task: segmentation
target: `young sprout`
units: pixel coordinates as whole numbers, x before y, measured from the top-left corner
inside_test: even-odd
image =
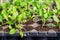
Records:
[[[53,15],[53,18],[55,22],[57,22],[58,25],[59,21],[59,20],[56,15]]]
[[[58,9],[60,9],[60,0],[55,0],[56,4]]]
[[[11,27],[13,26],[9,25],[9,30],[10,28],[9,34],[15,34],[17,31],[17,29]]]
[[[49,14],[52,12],[49,11],[49,7],[48,10],[44,9],[45,10],[40,9],[39,14],[41,16],[43,23],[42,27],[43,26],[44,26],[46,22],[51,16],[53,14]]]
[[[13,0],[12,4],[13,2],[13,5],[17,6],[21,6],[19,5],[23,2],[20,0],[16,1],[18,0]]]
[[[22,29],[20,32],[21,39],[24,35],[23,34],[23,33]]]
[[[3,9],[1,14],[3,15],[4,19],[6,19],[8,22],[8,16],[9,16],[6,11],[7,10]]]

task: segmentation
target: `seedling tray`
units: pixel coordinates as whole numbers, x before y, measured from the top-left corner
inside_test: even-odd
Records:
[[[60,37],[60,32],[53,33],[43,32],[24,32],[24,37]],[[20,36],[19,33],[16,33],[12,35],[11,35],[7,32],[5,33],[0,33],[0,36],[6,36],[9,37],[7,36],[13,37],[11,36],[18,37]]]
[[[10,28],[10,30],[11,31],[10,34],[8,33],[9,32],[9,30],[7,30],[8,28],[4,29],[3,24],[1,30],[5,32],[0,32],[0,40],[60,40],[60,31],[59,31],[60,29],[59,28],[58,29],[56,25],[59,24],[60,22],[59,22],[60,19],[58,19],[59,14],[57,17],[56,14],[54,14],[55,13],[55,10],[53,10],[56,5],[55,1],[53,1],[53,3],[51,5],[49,5],[49,7],[46,8],[44,7],[46,9],[44,10],[39,7],[41,7],[44,6],[47,3],[47,4],[51,4],[46,2],[46,3],[44,2],[40,5],[40,3],[38,3],[40,0],[39,1],[34,1],[32,5],[30,3],[31,0],[29,2],[26,1],[26,2],[24,2],[22,1],[22,4],[21,5],[19,1],[16,2],[15,1],[12,3],[12,0],[9,1],[11,2],[11,6],[10,3],[7,1],[7,5],[3,5],[3,7],[1,8],[1,11],[3,15],[3,17],[1,15],[2,19],[0,20],[5,19],[5,20],[3,20],[3,23],[7,22],[9,26],[8,27]],[[45,19],[47,19],[48,17],[52,19],[52,22],[51,23],[53,23],[52,25],[48,26],[47,25],[44,26],[43,24],[49,24],[47,22],[45,23]],[[39,22],[39,26],[36,26],[36,23],[35,23],[35,25],[30,25],[32,23],[28,21],[29,20],[31,19],[32,20],[34,17],[35,19],[33,20],[34,22],[32,22],[33,24],[34,22]],[[20,28],[20,22],[21,24],[24,24],[24,23],[27,24],[24,27],[22,26],[23,29],[24,29],[24,31],[23,30],[21,30],[21,28]],[[13,11],[12,14],[8,14],[8,17],[7,14],[4,15],[4,13],[11,13],[10,11],[7,10],[12,9]],[[20,31],[20,32],[13,34],[14,31],[16,32],[16,30],[15,29],[18,29],[18,31]],[[52,14],[50,14],[50,11],[47,10],[52,10],[53,13]],[[24,10],[22,10],[25,7],[25,5],[23,5],[23,4],[26,4],[26,8]],[[3,8],[5,9],[4,6],[6,7],[7,6],[6,11],[5,10],[3,10]],[[20,37],[22,33],[23,34],[23,37],[22,38]],[[39,18],[37,18],[37,15],[39,15]],[[27,23],[25,23],[27,19],[28,22]],[[17,25],[17,28],[16,28],[15,24]],[[54,9],[58,9],[58,7]],[[58,14],[60,10],[58,10]],[[24,14],[28,12],[28,14]],[[53,19],[51,17],[53,15]],[[48,13],[49,15],[45,14]],[[18,4],[15,4],[15,3],[18,3]],[[31,9],[32,11],[29,11]],[[26,15],[26,18],[25,18],[25,15]],[[49,23],[51,20],[49,20]],[[60,27],[60,25],[57,26]],[[35,31],[32,31],[32,30],[35,30]],[[13,35],[10,35],[12,33]],[[6,21],[8,20],[9,22]],[[5,2],[5,0],[3,0]],[[37,9],[39,10],[37,11]],[[13,14],[14,12],[15,14]],[[33,13],[35,14],[33,15]],[[17,13],[18,15],[16,15]],[[10,24],[10,22],[12,23]],[[54,24],[54,26],[52,26]],[[13,30],[12,32],[11,30]],[[21,31],[23,31],[23,33]],[[30,17],[33,17],[33,18]],[[56,26],[56,29],[55,26]],[[41,6],[41,5],[43,5]],[[52,6],[50,7],[50,6]],[[20,8],[20,7],[22,7]],[[37,7],[35,8],[35,7]],[[32,11],[34,11],[32,12]],[[36,13],[35,12],[36,11]],[[38,12],[38,11],[40,11]],[[40,13],[40,12],[42,12]],[[36,14],[36,13],[38,13]],[[35,17],[34,16],[35,15]],[[10,20],[12,20],[10,21]],[[14,20],[16,20],[14,21]],[[46,21],[48,21],[46,20]],[[50,27],[52,27],[50,28]],[[28,32],[28,31],[30,31]],[[41,2],[42,2],[42,1]],[[10,6],[9,5],[10,5]],[[39,6],[38,6],[39,5]],[[47,6],[47,5],[46,5]],[[58,6],[58,5],[57,5]],[[17,6],[17,7],[16,6]],[[11,7],[12,7],[12,8]],[[16,7],[16,8],[15,7]],[[22,9],[21,8],[22,8]],[[14,10],[13,9],[14,9]],[[19,9],[19,10],[18,10]],[[2,10],[3,10],[3,11]],[[22,11],[21,10],[22,10]],[[57,11],[57,10],[56,11]],[[8,11],[8,12],[7,11]],[[20,11],[21,11],[21,12]],[[47,12],[46,11],[47,11]],[[21,13],[21,14],[20,14]],[[43,14],[42,14],[43,13]],[[15,16],[16,15],[16,16]],[[50,16],[49,16],[50,15]],[[36,17],[36,18],[35,17]],[[40,18],[41,17],[41,18]],[[22,20],[23,19],[23,20]],[[55,20],[56,19],[56,20]],[[13,21],[13,22],[12,22]],[[22,21],[23,21],[23,22]],[[25,21],[25,22],[24,21]],[[39,22],[40,21],[40,22]],[[24,23],[23,22],[24,22]],[[6,24],[7,25],[7,24]],[[19,25],[18,24],[19,24]],[[38,25],[38,24],[37,25]],[[4,25],[5,26],[5,25]],[[47,27],[46,26],[47,26]],[[41,27],[42,27],[42,28]],[[54,28],[53,27],[54,27]],[[55,29],[54,28],[55,28]],[[3,30],[2,29],[3,29]],[[7,31],[7,32],[6,32]],[[20,33],[21,33],[21,34]]]
[[[60,40],[60,32],[53,33],[43,32],[24,32],[24,37],[22,39],[19,35],[19,33],[17,33],[13,35],[11,35],[7,32],[4,33],[0,32],[0,40]]]

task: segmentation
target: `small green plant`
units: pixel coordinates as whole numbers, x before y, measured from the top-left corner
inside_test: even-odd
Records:
[[[42,10],[43,9],[40,9],[39,14],[41,16],[43,23],[42,27],[43,26],[44,26],[47,20],[51,17],[52,13],[49,11],[47,10],[46,12],[46,9]]]
[[[55,22],[57,22],[58,25],[59,20],[56,15],[53,15],[53,18]]]
[[[15,34],[17,31],[17,29],[12,28],[10,24],[9,27],[10,31],[9,34]]]

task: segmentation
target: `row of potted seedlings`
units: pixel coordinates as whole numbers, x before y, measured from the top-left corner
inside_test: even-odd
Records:
[[[19,1],[15,0],[11,0],[13,1],[11,2],[8,0],[7,0],[1,4],[0,7],[0,31],[7,32],[9,32],[9,34],[14,34],[18,32],[19,33],[21,37],[23,37],[23,33],[26,32],[38,32],[42,31],[42,32],[51,30],[51,33],[53,31],[54,32],[58,32],[60,29],[60,1],[58,0],[59,1],[55,0],[26,0],[28,1],[24,0],[17,0]]]

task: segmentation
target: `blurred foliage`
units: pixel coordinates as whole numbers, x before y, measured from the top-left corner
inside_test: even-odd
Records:
[[[7,20],[6,21],[5,23],[9,25],[10,32],[8,33],[13,34],[17,32],[17,28],[19,28],[20,30],[20,34],[22,38],[23,36],[23,32],[22,32],[21,28],[22,29],[21,25],[20,25],[22,20],[25,20],[22,22],[26,23],[25,22],[29,21],[29,19],[34,19],[32,18],[36,16],[34,16],[37,12],[38,16],[39,14],[42,20],[44,25],[45,25],[46,21],[50,18],[51,18],[52,15],[55,22],[57,22],[58,25],[60,21],[59,21],[58,17],[60,14],[60,0],[17,0],[19,1],[15,0],[13,0],[11,3],[9,0],[5,0],[7,1],[3,3],[0,5],[0,21],[2,24],[3,20]],[[10,25],[15,25],[15,28],[12,28],[14,27]],[[17,24],[15,23],[18,22]]]

